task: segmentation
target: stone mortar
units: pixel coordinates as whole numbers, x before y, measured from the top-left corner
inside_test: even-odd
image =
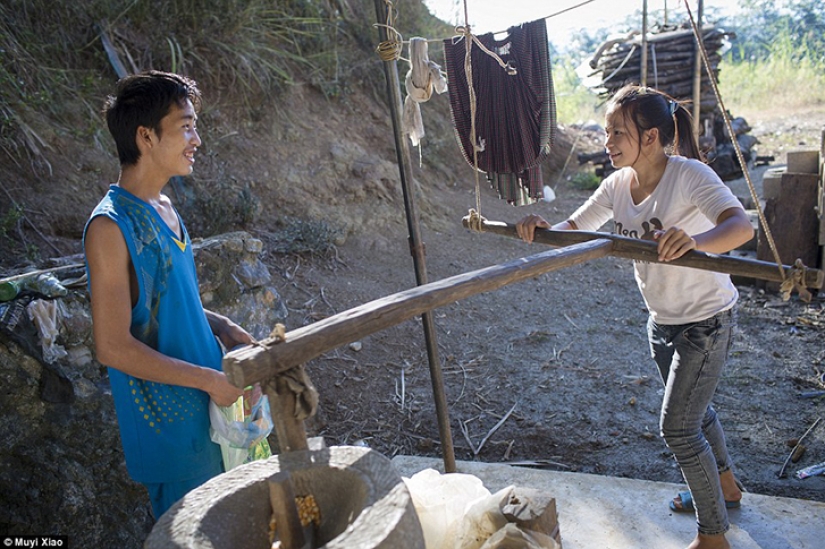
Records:
[[[280,471],[290,472],[296,495],[313,495],[320,509],[321,523],[316,532],[314,547],[331,549],[358,548],[389,549],[393,548],[424,549],[423,533],[408,490],[388,458],[369,448],[341,446],[315,451],[291,452],[238,467],[211,480],[188,494],[161,517],[145,542],[145,549],[177,548],[196,549],[269,549],[268,533],[271,510],[267,480],[273,474]]]

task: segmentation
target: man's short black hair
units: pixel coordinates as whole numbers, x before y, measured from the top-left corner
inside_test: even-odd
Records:
[[[117,83],[115,95],[107,97],[103,110],[109,130],[114,139],[121,165],[135,165],[139,159],[140,153],[136,143],[137,128],[141,126],[150,128],[160,135],[160,122],[168,114],[173,103],[182,108],[189,99],[198,113],[201,108],[201,94],[195,81],[187,77],[162,71],[149,70],[122,78]]]

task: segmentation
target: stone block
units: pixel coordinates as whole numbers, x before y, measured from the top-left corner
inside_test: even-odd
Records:
[[[820,158],[820,154],[818,150],[814,149],[810,150],[789,151],[787,154],[787,172],[792,173],[819,174]]]

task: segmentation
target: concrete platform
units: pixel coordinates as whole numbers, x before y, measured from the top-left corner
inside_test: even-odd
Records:
[[[549,471],[476,462],[458,462],[458,472],[472,474],[481,479],[487,489],[494,492],[512,484],[545,491],[556,499],[563,549],[684,549],[697,533],[693,514],[672,513],[666,505],[685,485],[575,473]],[[727,537],[734,549],[825,549],[825,503],[760,495],[748,492],[744,494],[741,508],[730,511],[729,515],[732,525]],[[407,478],[428,467],[443,472],[443,463],[440,459],[397,455],[392,462],[401,475]]]

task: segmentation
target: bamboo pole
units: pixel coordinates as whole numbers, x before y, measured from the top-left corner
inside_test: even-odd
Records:
[[[609,239],[613,244],[610,255],[623,258],[659,263],[656,242],[641,240],[604,233],[581,231],[561,231],[545,229],[536,229],[534,241],[553,246],[566,246],[588,241]],[[775,263],[757,260],[705,253],[695,250],[667,264],[726,273],[744,277],[777,282],[782,282],[780,270]],[[482,232],[487,232],[519,239],[515,225],[502,222],[482,220]],[[805,272],[805,284],[808,288],[821,289],[825,280],[825,274],[822,270],[810,268]],[[782,269],[785,274],[789,278],[794,267],[783,265]],[[466,216],[463,221],[464,226],[470,228]]]
[[[549,250],[529,257],[516,259],[502,264],[466,273],[423,285],[376,300],[286,333],[285,340],[265,339],[257,345],[247,346],[232,351],[223,358],[223,370],[232,384],[243,387],[268,379],[288,369],[317,357],[326,352],[434,309],[480,293],[492,290],[542,274],[608,255],[613,245],[608,239],[596,239],[558,249]]]
[[[648,72],[648,4],[647,0],[643,0],[642,17],[642,32],[641,41],[640,84],[643,88],[647,86]]]
[[[702,67],[701,45],[704,39],[702,31],[696,35],[693,87],[692,91],[693,101],[693,132],[697,139],[698,139],[702,130],[701,113],[701,85],[703,72]],[[702,30],[703,8],[703,0],[698,0],[698,11],[697,28]],[[708,67],[709,72],[712,68]]]

